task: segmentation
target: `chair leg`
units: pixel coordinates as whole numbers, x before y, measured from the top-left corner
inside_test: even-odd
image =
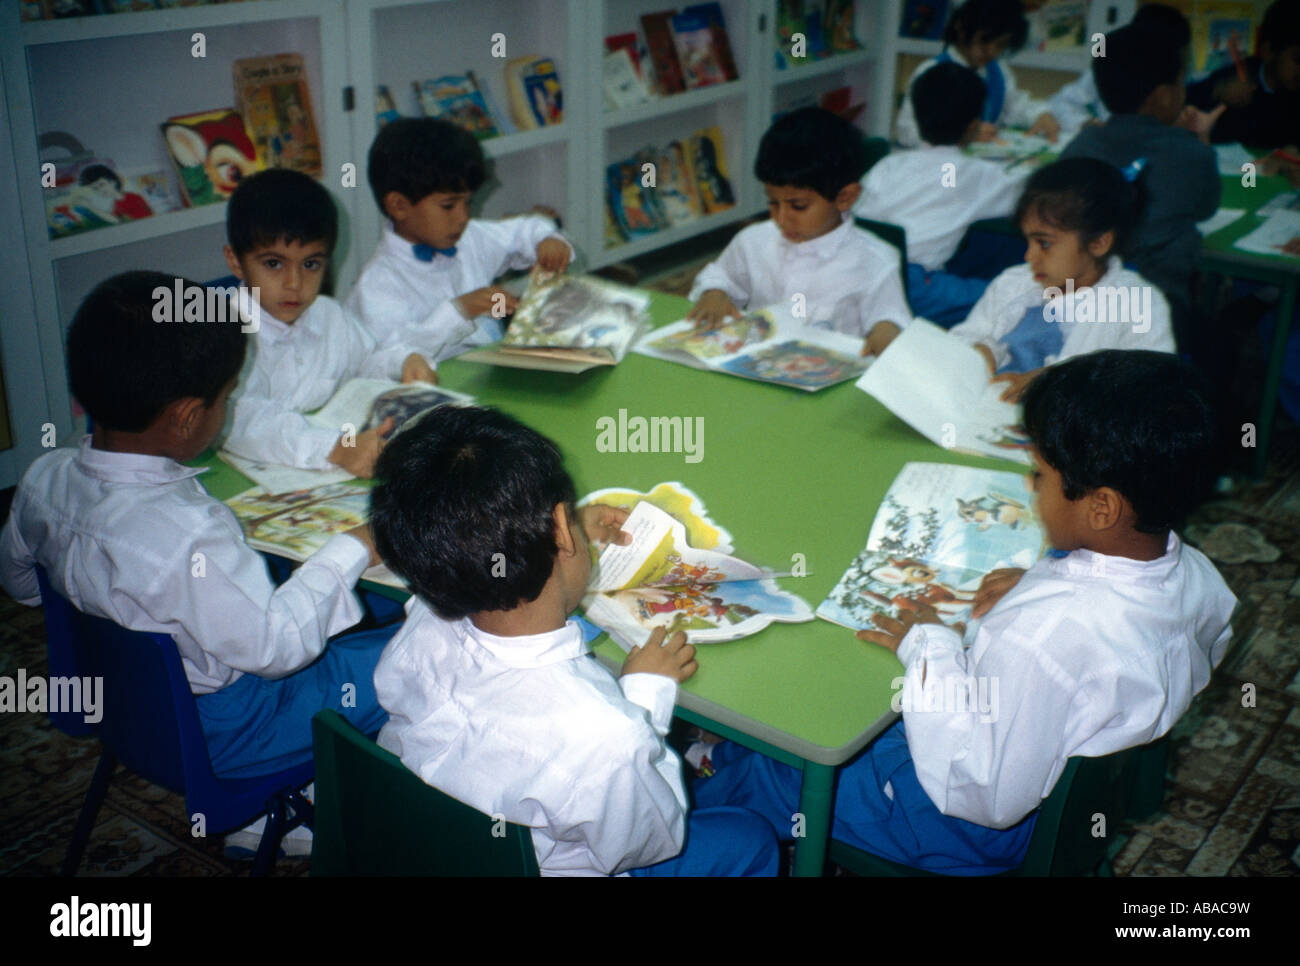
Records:
[[[250,872],[251,877],[263,877],[269,875],[278,856],[281,839],[287,830],[286,804],[283,796],[277,795],[268,804],[267,819],[263,835],[258,847]]]
[[[306,826],[309,830],[314,830],[314,805],[302,795],[300,791],[294,791],[288,797],[288,802],[292,810],[293,820],[286,828],[286,832],[301,825]]]
[[[64,877],[73,877],[79,867],[96,818],[107,792],[108,787],[117,764],[117,760],[113,754],[106,750],[101,755],[76,824],[60,873]]]

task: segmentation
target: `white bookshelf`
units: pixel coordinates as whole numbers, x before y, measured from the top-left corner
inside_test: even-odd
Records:
[[[201,280],[223,275],[225,204],[184,209],[55,240],[48,239],[37,140],[41,132],[63,130],[128,173],[163,169],[176,182],[158,127],[165,117],[233,105],[232,60],[291,51],[303,54],[323,151],[324,182],[339,203],[344,222],[334,265],[335,292],[347,293],[380,234],[382,221],[366,180],[366,156],[377,129],[373,107],[377,85],[387,85],[402,115],[419,115],[412,83],[472,69],[499,112],[509,115],[503,67],[509,58],[533,54],[555,59],[564,91],[564,124],[484,140],[492,174],[475,201],[475,214],[495,218],[543,204],[559,211],[587,269],[681,243],[763,211],[763,194],[751,173],[759,139],[777,110],[847,83],[862,93],[869,107],[859,122],[868,134],[887,134],[901,0],[857,0],[857,36],[864,48],[782,71],[774,67],[776,0],[721,0],[739,79],[607,113],[602,104],[603,37],[641,29],[640,16],[675,6],[662,0],[252,0],[245,2],[21,23],[17,4],[0,4],[0,45],[9,134],[0,162],[17,173],[11,194],[20,212],[23,251],[5,256],[5,306],[0,335],[15,448],[0,455],[0,486],[9,486],[40,451],[41,426],[52,421],[62,444],[76,433],[65,382],[63,336],[78,303],[96,283],[117,271],[144,266]],[[606,168],[649,145],[662,145],[712,125],[720,128],[736,207],[613,248],[605,249]],[[194,33],[204,33],[208,55],[201,60],[189,56]],[[494,34],[504,34],[507,58],[493,57]],[[342,183],[345,164],[355,165],[355,188]]]

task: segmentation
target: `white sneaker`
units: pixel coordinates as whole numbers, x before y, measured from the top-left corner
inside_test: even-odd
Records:
[[[266,827],[267,815],[263,816],[242,830],[227,835],[224,840],[224,856],[229,859],[250,859],[255,856]],[[311,857],[313,835],[311,829],[301,825],[292,829],[281,838],[279,857]]]

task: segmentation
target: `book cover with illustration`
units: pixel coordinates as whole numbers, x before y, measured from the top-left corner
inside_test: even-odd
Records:
[[[55,162],[54,184],[43,189],[49,237],[56,238],[147,217],[173,207],[159,171],[131,177],[121,174],[111,159],[95,157],[78,157]]]
[[[1020,405],[1000,399],[1006,384],[993,382],[983,356],[968,342],[919,317],[909,324],[857,383],[858,388],[875,397],[901,419],[935,443],[949,449],[1029,464],[1029,440],[1023,428]]]
[[[235,108],[223,108],[171,117],[161,125],[162,134],[177,171],[185,207],[193,207],[220,202],[228,199],[242,179],[263,168],[255,146],[241,114]]]
[[[527,130],[563,123],[563,99],[562,88],[554,60],[550,58],[529,56],[511,59],[505,69],[511,116],[520,130]]]
[[[781,304],[746,313],[740,319],[730,318],[713,330],[701,330],[685,319],[652,332],[635,348],[638,353],[690,366],[786,386],[812,392],[861,376],[872,360],[859,356],[863,340],[835,331],[827,322],[819,324],[795,318],[790,307]]]
[[[629,241],[654,233],[667,225],[654,197],[654,191],[643,183],[642,162],[634,157],[609,164],[606,173],[606,195],[607,207],[619,229],[622,238]]]
[[[728,79],[715,48],[714,34],[707,18],[703,14],[681,13],[673,16],[670,22],[679,63],[687,90],[722,83]]]
[[[295,52],[271,56],[235,60],[233,67],[237,105],[255,144],[262,166],[270,168],[288,168],[317,178],[322,174],[322,151],[313,111],[303,57]]]
[[[650,156],[655,165],[657,182],[655,196],[660,213],[670,226],[674,226],[687,223],[700,217],[704,211],[685,146],[680,140],[674,140],[662,149],[651,152]]]
[[[608,545],[601,551],[583,604],[587,619],[606,631],[625,651],[644,642],[653,630],[663,626],[670,634],[682,630],[693,644],[732,641],[756,633],[774,622],[803,622],[813,619],[811,608],[798,596],[778,588],[770,573],[716,548],[693,546],[686,524],[646,498],[636,503],[622,528],[634,538],[629,546]],[[592,497],[583,503],[609,501]]]
[[[420,109],[424,116],[447,119],[479,140],[497,137],[501,132],[484,96],[472,72],[462,75],[446,75],[438,78],[413,83]]]
[[[686,87],[678,57],[671,24],[675,11],[665,11],[641,16],[642,29],[646,38],[649,57],[653,67],[658,93],[665,96],[685,91]]]
[[[735,203],[735,196],[727,174],[726,157],[720,128],[713,126],[696,132],[686,140],[686,152],[703,210],[709,214],[733,207]]]
[[[712,48],[725,80],[735,80],[739,76],[726,27],[724,15],[721,6],[718,2],[707,2],[686,7],[682,12],[683,16],[692,17],[707,25],[712,37]]]
[[[903,609],[916,610],[919,603],[933,607],[946,624],[967,621],[980,582],[987,573],[1005,567],[1029,568],[1046,550],[1046,538],[1033,507],[1033,498],[1024,475],[948,464],[914,462],[906,464],[891,485],[872,524],[867,544],[817,610],[817,616],[853,629],[878,629],[872,618],[878,613],[897,618]]]
[[[618,364],[643,328],[650,299],[647,293],[589,276],[549,273],[535,268],[501,342],[463,354],[458,358],[510,367],[579,373],[595,366]]]

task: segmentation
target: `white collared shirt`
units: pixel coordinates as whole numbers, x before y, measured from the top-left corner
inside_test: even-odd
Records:
[[[32,607],[41,603],[34,567],[44,565],[53,588],[80,611],[109,619],[129,629],[173,635],[193,694],[219,691],[246,673],[273,679],[287,676],[317,659],[329,637],[357,623],[363,614],[352,588],[370,559],[366,548],[352,537],[336,535],[277,589],[270,580],[264,559],[246,544],[237,519],[227,507],[207,494],[195,477],[201,472],[163,457],[109,452],[93,448],[86,436],[79,449],[63,448],[43,455],[26,471],[0,538],[0,584],[18,601]]]
[[[1028,129],[1047,108],[1046,104],[1031,97],[1017,87],[1013,70],[1000,58],[997,63],[1004,78],[1005,92],[1002,110],[997,121],[997,126],[1023,127]],[[910,98],[910,90],[916,79],[940,61],[932,57],[918,66],[910,77],[895,123],[895,141],[904,147],[919,147],[923,142]],[[970,66],[955,47],[949,47],[948,52],[953,62],[961,66]],[[987,83],[988,66],[976,70],[977,74]]]
[[[531,215],[497,220],[471,219],[456,246],[454,257],[436,253],[430,262],[416,259],[412,244],[399,237],[388,222],[379,244],[345,303],[348,310],[360,318],[383,346],[410,344],[435,362],[501,338],[501,323],[489,315],[466,320],[453,300],[488,285],[508,269],[523,270],[535,264],[537,244],[551,236],[566,242],[549,218]]]
[[[1075,134],[1090,120],[1105,122],[1111,114],[1102,102],[1091,70],[1084,70],[1077,79],[1064,86],[1049,99],[1047,108],[1059,122],[1061,130],[1058,143],[1062,145],[1068,144]]]
[[[1159,288],[1123,266],[1119,257],[1109,256],[1106,271],[1096,285],[1063,295],[1054,313],[1064,330],[1061,353],[1044,361],[1046,365],[1089,352],[1104,349],[1139,349],[1174,353],[1175,349],[1168,305]],[[1030,308],[1044,303],[1044,286],[1034,280],[1031,266],[1022,263],[1006,270],[993,280],[966,320],[952,329],[951,333],[973,344],[984,344],[992,351],[999,369],[1010,361],[1010,354],[1001,340],[1019,325]]]
[[[967,155],[958,146],[924,146],[917,149],[894,152],[878,161],[863,179],[863,193],[854,210],[859,217],[897,224],[905,229],[908,261],[920,265],[929,272],[940,269],[953,256],[970,225],[977,220],[1009,216],[1013,211],[1028,174],[1023,166],[1009,172],[1001,165]]]
[[[736,235],[717,260],[704,267],[696,277],[689,298],[695,302],[706,290],[721,289],[740,309],[758,309],[779,303],[793,308],[797,296],[802,296],[808,324],[830,319],[839,332],[865,337],[879,321],[889,321],[902,328],[912,319],[902,289],[899,254],[893,246],[856,227],[847,217],[840,226],[817,238],[796,244],[785,240],[776,224],[769,220],[746,228]]]
[[[905,667],[903,714],[908,744],[920,783],[940,811],[987,827],[1006,828],[1021,820],[1049,795],[1070,756],[1099,757],[1149,742],[1167,733],[1206,684],[1227,650],[1235,598],[1207,557],[1170,534],[1165,555],[1147,562],[1077,550],[1064,558],[1039,560],[981,621],[967,629],[968,649],[953,629],[931,624],[913,627],[897,651]]]
[[[223,447],[242,457],[310,469],[331,468],[328,456],[339,439],[340,430],[316,427],[303,416],[325,404],[345,381],[356,376],[399,379],[404,359],[416,350],[401,343],[379,349],[374,337],[363,324],[331,297],[319,296],[291,326],[263,312],[235,392],[231,395],[231,427]]]
[[[486,814],[530,827],[542,875],[608,875],[657,863],[679,854],[684,842],[687,805],[680,760],[664,741],[677,692],[671,678],[642,673],[616,679],[589,654],[578,626],[571,622],[551,633],[503,638],[478,629],[470,620],[443,621],[419,598],[410,599],[406,621],[384,651],[375,671],[376,694],[390,716],[378,741],[430,785]]]

